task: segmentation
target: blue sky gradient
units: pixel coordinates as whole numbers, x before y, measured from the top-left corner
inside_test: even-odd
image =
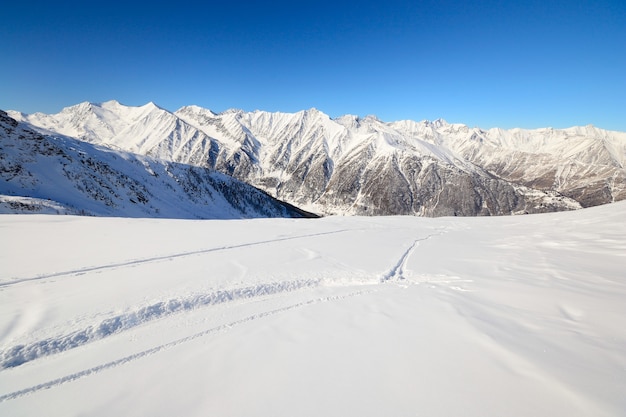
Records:
[[[626,131],[626,1],[543,0],[513,1],[379,1],[375,2],[295,1],[251,2],[246,0],[217,2],[14,2],[2,6],[3,23],[0,27],[0,109],[52,113],[83,101],[100,102],[115,99],[127,105],[140,105],[152,101],[172,112],[184,105],[196,104],[218,112],[231,108],[292,112],[315,107],[335,118],[343,114],[374,115],[385,121],[408,119],[419,120],[440,118],[472,126],[513,128],[562,127],[591,124],[607,129]]]

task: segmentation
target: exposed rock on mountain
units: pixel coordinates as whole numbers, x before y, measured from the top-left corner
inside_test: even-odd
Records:
[[[467,160],[481,167],[494,175],[512,183],[543,191],[553,191],[577,201],[584,207],[593,206],[626,199],[626,133],[605,131],[592,126],[557,129],[548,128],[532,130],[514,129],[508,131],[500,129],[483,130],[458,124],[440,124],[438,128],[429,123],[397,122],[392,125],[409,138],[416,137],[428,138],[434,143],[451,149]]]
[[[128,107],[112,101],[100,104],[83,103],[66,109],[55,115],[10,113],[43,133],[71,136],[102,145],[150,156],[214,169],[259,187],[276,197],[315,212],[338,214],[412,214],[432,216],[453,215],[494,215],[565,210],[601,204],[626,198],[626,134],[606,131],[592,127],[564,129],[510,130],[491,129],[486,131],[440,120],[433,122],[404,121],[385,123],[372,116],[361,118],[349,115],[334,119],[315,109],[293,113],[247,112],[232,110],[217,114],[197,106],[188,106],[171,113],[151,103],[140,107]]]

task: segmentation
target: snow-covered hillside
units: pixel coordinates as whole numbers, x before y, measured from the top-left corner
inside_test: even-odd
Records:
[[[30,130],[0,111],[0,213],[54,213],[141,217],[194,218],[300,217],[307,214],[291,206],[276,200],[264,192],[223,174],[199,167],[159,160],[91,144],[67,137],[44,136]]]
[[[486,215],[566,210],[626,199],[626,133],[612,132],[592,127],[564,129],[512,130],[484,130],[438,120],[433,122],[406,121],[385,123],[372,116],[362,118],[350,115],[334,119],[315,109],[292,113],[246,112],[233,109],[219,114],[197,106],[187,106],[171,113],[151,103],[140,107],[125,106],[115,101],[99,104],[83,103],[65,109],[56,115],[8,113],[44,133],[67,135],[94,143],[173,161],[212,168],[264,189],[274,196],[312,211],[339,214],[413,214],[433,216],[450,215]]]
[[[545,191],[552,190],[576,200],[585,207],[626,199],[626,133],[608,131],[591,126],[556,129],[548,128],[532,130],[516,129],[509,130],[497,129],[483,130],[476,128],[471,129],[464,125],[443,123],[435,124],[404,121],[391,124],[409,138],[427,138],[431,141],[452,150],[464,158],[502,179],[531,188]]]
[[[623,416],[626,409],[626,221],[626,201],[577,211],[524,216],[479,218],[359,217],[329,217],[315,220],[275,219],[209,221],[0,215],[0,416],[175,416],[358,416],[405,415],[487,417]]]

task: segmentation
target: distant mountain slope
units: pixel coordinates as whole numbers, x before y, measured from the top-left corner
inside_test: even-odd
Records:
[[[589,127],[568,129],[510,130],[493,129],[486,131],[440,120],[433,122],[405,121],[386,123],[371,116],[363,118],[349,115],[334,119],[315,109],[293,113],[247,112],[232,110],[217,114],[197,106],[188,106],[171,113],[151,103],[140,107],[125,106],[115,101],[100,104],[84,103],[67,108],[56,115],[9,113],[42,132],[67,135],[110,147],[188,164],[212,168],[259,187],[276,197],[310,210],[334,214],[487,215],[557,211],[597,205],[626,198],[626,134]]]
[[[508,130],[497,129],[483,130],[476,128],[471,129],[461,124],[444,124],[437,126],[431,124],[406,121],[393,123],[393,127],[409,138],[426,138],[434,143],[452,150],[465,159],[481,167],[490,173],[507,181],[542,191],[554,191],[578,201],[583,207],[593,206],[626,199],[626,133],[608,131],[591,126],[557,129],[547,128],[531,130],[517,129]]]
[[[253,187],[220,173],[203,168],[165,161],[100,147],[67,137],[51,138],[32,131],[0,111],[0,212],[24,212],[63,213],[114,216],[181,218],[242,218],[265,217],[301,217],[308,214],[280,201]]]

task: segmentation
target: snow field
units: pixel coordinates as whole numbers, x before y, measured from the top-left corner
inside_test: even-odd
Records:
[[[312,220],[274,219],[214,221],[128,219],[61,216],[0,216],[0,398],[0,415],[209,415],[232,416],[321,415],[620,416],[626,408],[626,335],[623,330],[626,313],[626,204],[618,203],[573,212],[499,218],[332,217]]]

